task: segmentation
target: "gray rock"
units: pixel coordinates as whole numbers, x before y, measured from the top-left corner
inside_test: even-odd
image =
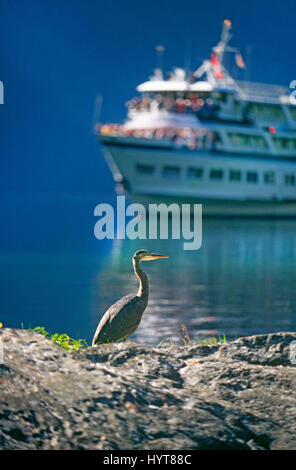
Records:
[[[165,349],[151,348],[128,342],[90,347],[71,353],[66,352],[39,334],[24,330],[0,329],[0,342],[3,346],[3,362],[0,366],[0,447],[4,449],[157,449],[165,450],[222,449],[296,449],[296,367],[293,358],[291,342],[296,340],[296,333],[279,333],[241,338],[233,342],[211,346],[175,346]]]

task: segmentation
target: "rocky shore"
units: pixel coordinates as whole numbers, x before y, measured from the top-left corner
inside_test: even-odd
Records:
[[[153,450],[234,449],[296,449],[296,360],[295,349],[296,333],[278,333],[241,338],[233,342],[211,346],[174,346],[164,349],[147,347],[130,342],[89,347],[72,353],[66,352],[41,335],[29,331],[4,328],[0,330],[0,392],[0,449],[149,449]]]

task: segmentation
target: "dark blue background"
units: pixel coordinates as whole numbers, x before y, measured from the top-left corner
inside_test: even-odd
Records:
[[[164,62],[166,70],[175,65],[183,66],[191,48],[191,65],[197,68],[202,58],[208,57],[211,47],[218,41],[223,19],[230,18],[233,23],[233,44],[239,47],[244,56],[246,44],[252,45],[252,52],[250,76],[252,80],[289,85],[290,81],[296,78],[294,50],[295,32],[295,4],[294,0],[248,1],[188,0],[118,1],[114,2],[94,0],[0,0],[0,77],[5,87],[5,104],[0,106],[0,187],[2,192],[35,193],[46,192],[99,193],[113,188],[112,177],[99,152],[98,146],[92,133],[95,96],[101,92],[103,96],[101,120],[118,122],[125,117],[125,102],[134,95],[136,85],[147,79],[155,65],[155,45],[163,43],[166,47]]]

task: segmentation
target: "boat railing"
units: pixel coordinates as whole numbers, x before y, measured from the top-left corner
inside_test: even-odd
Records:
[[[289,95],[289,90],[287,87],[280,85],[275,85],[256,82],[241,81],[237,80],[236,82],[241,91],[243,92],[244,100],[249,101],[271,104],[277,104],[281,103],[281,97]]]
[[[156,145],[157,143],[163,146],[170,146],[173,148],[186,148],[192,150],[200,150],[215,151],[221,142],[217,133],[211,130],[201,129],[195,130],[187,127],[181,128],[135,129],[128,129],[121,125],[117,124],[107,124],[101,125],[97,124],[95,127],[95,133],[103,138],[103,137],[120,138],[123,143],[127,140],[134,143],[138,143],[142,145]]]

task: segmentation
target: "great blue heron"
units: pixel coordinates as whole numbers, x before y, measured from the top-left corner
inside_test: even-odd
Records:
[[[110,343],[121,339],[126,340],[128,336],[134,332],[140,324],[143,313],[147,305],[149,290],[148,280],[147,276],[140,266],[140,261],[148,261],[163,258],[168,258],[168,256],[154,254],[146,250],[138,250],[133,256],[132,260],[135,273],[140,281],[139,288],[137,294],[133,294],[125,296],[119,300],[107,310],[99,323],[92,342],[92,345],[103,343]]]

